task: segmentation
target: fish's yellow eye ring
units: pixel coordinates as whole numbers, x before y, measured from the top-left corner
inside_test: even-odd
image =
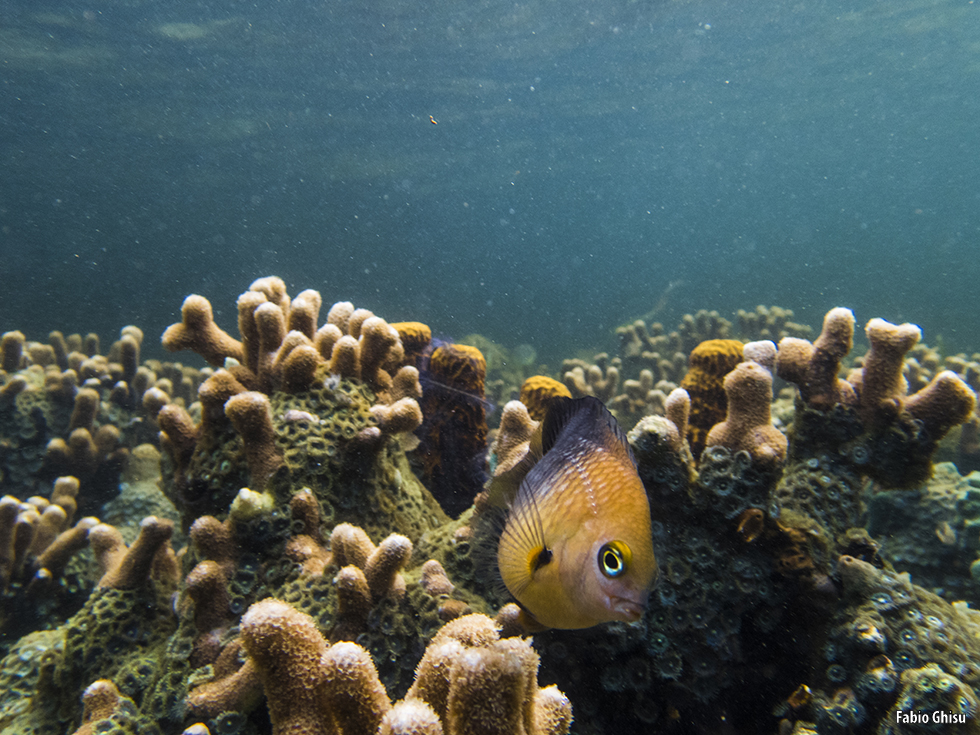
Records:
[[[620,576],[626,572],[631,562],[632,553],[628,545],[621,541],[612,541],[602,546],[599,551],[597,561],[601,571],[606,576],[612,578]]]

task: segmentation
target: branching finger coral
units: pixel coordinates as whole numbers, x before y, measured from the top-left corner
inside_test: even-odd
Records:
[[[242,636],[246,649],[258,668],[268,702],[274,735],[286,733],[374,733],[380,725],[382,732],[417,732],[416,726],[451,735],[474,733],[481,735],[559,735],[567,732],[571,722],[571,705],[556,689],[537,689],[537,656],[525,640],[511,639],[500,640],[492,620],[483,616],[467,616],[447,624],[432,642],[419,668],[416,680],[405,701],[393,708],[368,654],[356,644],[341,642],[329,647],[310,618],[274,598],[254,604],[242,619]]]

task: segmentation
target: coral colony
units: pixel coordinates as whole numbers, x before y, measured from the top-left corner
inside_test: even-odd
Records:
[[[854,355],[854,316],[846,309],[831,310],[814,342],[785,309],[739,312],[737,326],[708,311],[686,317],[675,332],[639,321],[621,328],[619,354],[566,362],[558,373],[531,375],[482,337],[472,346],[433,344],[428,326],[412,322],[394,324],[346,302],[335,303],[321,322],[321,294],[309,289],[290,299],[280,278],[258,279],[238,300],[237,338],[217,325],[207,298],[189,295],[162,346],[204,359],[207,368],[141,359],[142,331],[129,326],[104,353],[98,337],[52,333],[44,344],[8,331],[0,343],[0,722],[2,735],[176,734],[545,734],[618,732],[823,734],[978,733],[980,672],[980,590],[970,573],[980,545],[980,459],[975,391],[980,386],[978,356],[941,357],[923,345],[917,327],[870,320],[865,355]],[[521,465],[554,397],[594,396],[612,412],[626,434],[650,508],[650,527],[660,578],[639,621],[606,623],[579,630],[541,629],[495,579],[495,508],[486,487]],[[904,513],[920,524],[915,535],[889,532],[889,519]]]

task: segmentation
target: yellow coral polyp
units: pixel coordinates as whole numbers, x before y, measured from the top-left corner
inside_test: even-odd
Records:
[[[271,512],[275,507],[275,500],[270,493],[253,491],[248,488],[242,488],[233,500],[229,511],[232,518],[236,521],[247,521]]]

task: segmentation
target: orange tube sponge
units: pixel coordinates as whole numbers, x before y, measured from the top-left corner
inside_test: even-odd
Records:
[[[533,420],[540,421],[544,419],[547,403],[554,398],[561,396],[572,398],[571,391],[562,383],[548,376],[535,375],[526,379],[521,387],[519,399],[527,408],[528,413]]]
[[[212,308],[207,299],[198,295],[190,295],[185,300],[182,307],[182,322],[169,326],[162,336],[162,345],[169,351],[193,350],[210,364],[216,366],[223,365],[226,358],[230,357],[242,362],[243,356],[242,344],[225,332],[214,322]]]
[[[774,468],[784,461],[787,449],[787,438],[771,424],[770,408],[772,395],[772,377],[768,370],[754,362],[740,363],[724,380],[728,406],[726,420],[712,428],[707,437],[706,446],[721,445],[734,452],[748,451],[755,463],[770,469]]]
[[[419,359],[431,342],[431,329],[422,322],[401,322],[390,325],[397,331],[404,350],[404,361],[406,365],[419,367]]]
[[[433,351],[423,375],[424,392],[420,407],[424,423],[418,435],[421,442],[416,454],[421,460],[421,479],[449,515],[457,517],[471,505],[474,497],[482,488],[487,478],[486,456],[488,431],[485,396],[486,361],[479,349],[467,345],[445,344]]]
[[[276,470],[282,465],[283,459],[275,444],[275,436],[269,399],[264,393],[250,391],[233,396],[225,403],[225,412],[243,441],[252,484],[256,488],[261,489]]]
[[[702,342],[692,352],[689,359],[689,368],[680,385],[689,393],[691,405],[687,436],[691,451],[695,459],[699,459],[705,446],[708,433],[714,425],[722,421],[726,413],[726,394],[724,388],[725,377],[742,359],[742,344],[736,340],[719,339]]]

